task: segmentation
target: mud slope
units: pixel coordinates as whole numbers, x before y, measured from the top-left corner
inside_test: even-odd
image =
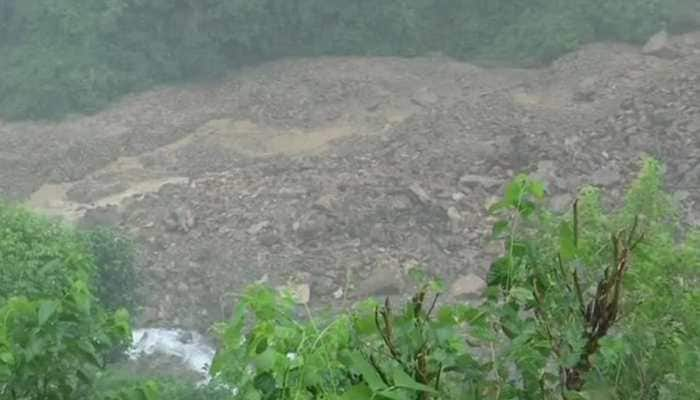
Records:
[[[616,44],[595,44],[565,57],[543,70],[484,69],[447,59],[339,58],[288,60],[246,70],[216,84],[166,88],[127,98],[107,111],[90,117],[74,117],[60,123],[0,123],[0,194],[81,224],[114,224],[133,233],[143,245],[143,269],[149,301],[141,323],[203,328],[222,317],[244,285],[257,281],[292,287],[310,305],[342,305],[362,296],[399,293],[406,287],[405,271],[421,262],[455,283],[453,296],[479,283],[471,274],[483,275],[494,250],[482,241],[489,222],[483,216],[484,205],[516,171],[530,171],[548,182],[555,207],[567,207],[571,193],[580,183],[595,183],[619,194],[644,151],[668,162],[672,188],[683,201],[691,218],[696,218],[700,179],[700,33],[674,38],[661,57],[644,54],[637,48]]]

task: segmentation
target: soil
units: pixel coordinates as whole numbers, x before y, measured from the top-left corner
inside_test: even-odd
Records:
[[[590,182],[605,187],[612,196],[619,195],[638,169],[640,154],[647,153],[667,163],[669,187],[681,200],[690,222],[699,223],[697,203],[700,198],[700,32],[670,38],[663,55],[643,53],[641,48],[613,43],[593,44],[540,69],[483,68],[443,57],[287,59],[240,71],[216,83],[171,86],[129,96],[105,111],[89,116],[72,116],[61,122],[0,123],[0,195],[82,225],[111,224],[132,233],[141,247],[141,270],[148,301],[139,325],[165,325],[204,330],[213,322],[225,318],[241,288],[255,281],[296,288],[311,306],[343,306],[362,296],[402,293],[406,285],[405,272],[419,263],[451,282],[484,275],[496,250],[484,240],[490,226],[484,207],[514,174],[529,171],[547,182],[553,205],[566,208],[579,185]]]

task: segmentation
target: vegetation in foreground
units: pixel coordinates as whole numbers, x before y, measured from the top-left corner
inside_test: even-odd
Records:
[[[489,209],[498,219],[493,228],[493,239],[504,243],[503,257],[493,262],[483,305],[441,304],[442,283],[416,269],[411,272],[419,287],[414,297],[402,305],[368,299],[342,315],[299,317],[293,299],[262,286],[251,286],[239,302],[232,318],[213,327],[220,345],[211,369],[212,383],[201,387],[179,384],[164,378],[138,378],[105,365],[104,354],[129,335],[127,311],[107,312],[94,281],[95,258],[81,236],[69,229],[9,206],[0,207],[0,247],[3,276],[0,289],[0,398],[16,400],[53,399],[270,399],[397,399],[696,399],[700,393],[700,296],[698,277],[700,270],[700,232],[687,232],[669,196],[663,190],[663,167],[653,160],[646,160],[639,176],[628,190],[622,207],[607,211],[601,204],[602,193],[594,187],[583,188],[570,211],[560,215],[545,208],[546,187],[526,176],[519,176],[507,186],[502,200]]]
[[[545,63],[590,41],[613,40],[642,42],[667,23],[672,29],[687,30],[699,26],[695,0],[393,0],[387,1],[365,0],[213,0],[191,1],[152,0],[3,0],[0,4],[0,69],[0,117],[8,119],[53,118],[76,112],[95,112],[120,96],[165,82],[184,81],[214,76],[238,66],[291,56],[352,55],[414,56],[437,50],[459,59],[498,59],[510,64]]]

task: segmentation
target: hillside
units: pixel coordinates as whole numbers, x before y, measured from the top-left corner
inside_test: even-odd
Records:
[[[482,242],[488,224],[483,207],[514,173],[528,170],[547,182],[557,208],[567,207],[577,186],[588,181],[608,188],[613,195],[622,193],[626,178],[636,171],[640,153],[649,153],[668,164],[670,184],[693,222],[700,222],[700,69],[700,32],[675,37],[650,54],[630,45],[610,43],[589,45],[541,69],[505,69],[480,67],[437,56],[430,58],[336,58],[290,59],[243,70],[215,83],[171,86],[128,97],[104,111],[91,116],[76,116],[59,123],[0,122],[0,194],[81,224],[110,223],[133,233],[142,245],[142,266],[149,303],[141,324],[205,328],[224,317],[230,296],[254,280],[276,285],[294,285],[314,305],[344,305],[349,299],[400,292],[407,266],[420,262],[453,281],[452,296],[470,296],[494,253]]]

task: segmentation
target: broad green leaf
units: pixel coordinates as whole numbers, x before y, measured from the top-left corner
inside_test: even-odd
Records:
[[[38,325],[42,326],[51,318],[58,308],[59,304],[55,301],[42,301],[39,306],[38,319]]]
[[[257,368],[262,371],[268,371],[273,370],[278,356],[277,352],[272,348],[268,347],[265,351],[255,356],[254,362]]]
[[[407,374],[403,369],[399,368],[395,368],[393,373],[394,385],[398,387],[419,391],[433,393],[437,393],[433,388],[415,381],[412,377]]]
[[[373,395],[372,391],[366,383],[362,383],[353,386],[346,392],[341,396],[339,400],[367,400],[371,399]]]
[[[353,351],[351,355],[353,366],[363,377],[371,389],[376,392],[387,388],[387,385],[384,383],[379,374],[375,369],[364,357],[359,351]]]

